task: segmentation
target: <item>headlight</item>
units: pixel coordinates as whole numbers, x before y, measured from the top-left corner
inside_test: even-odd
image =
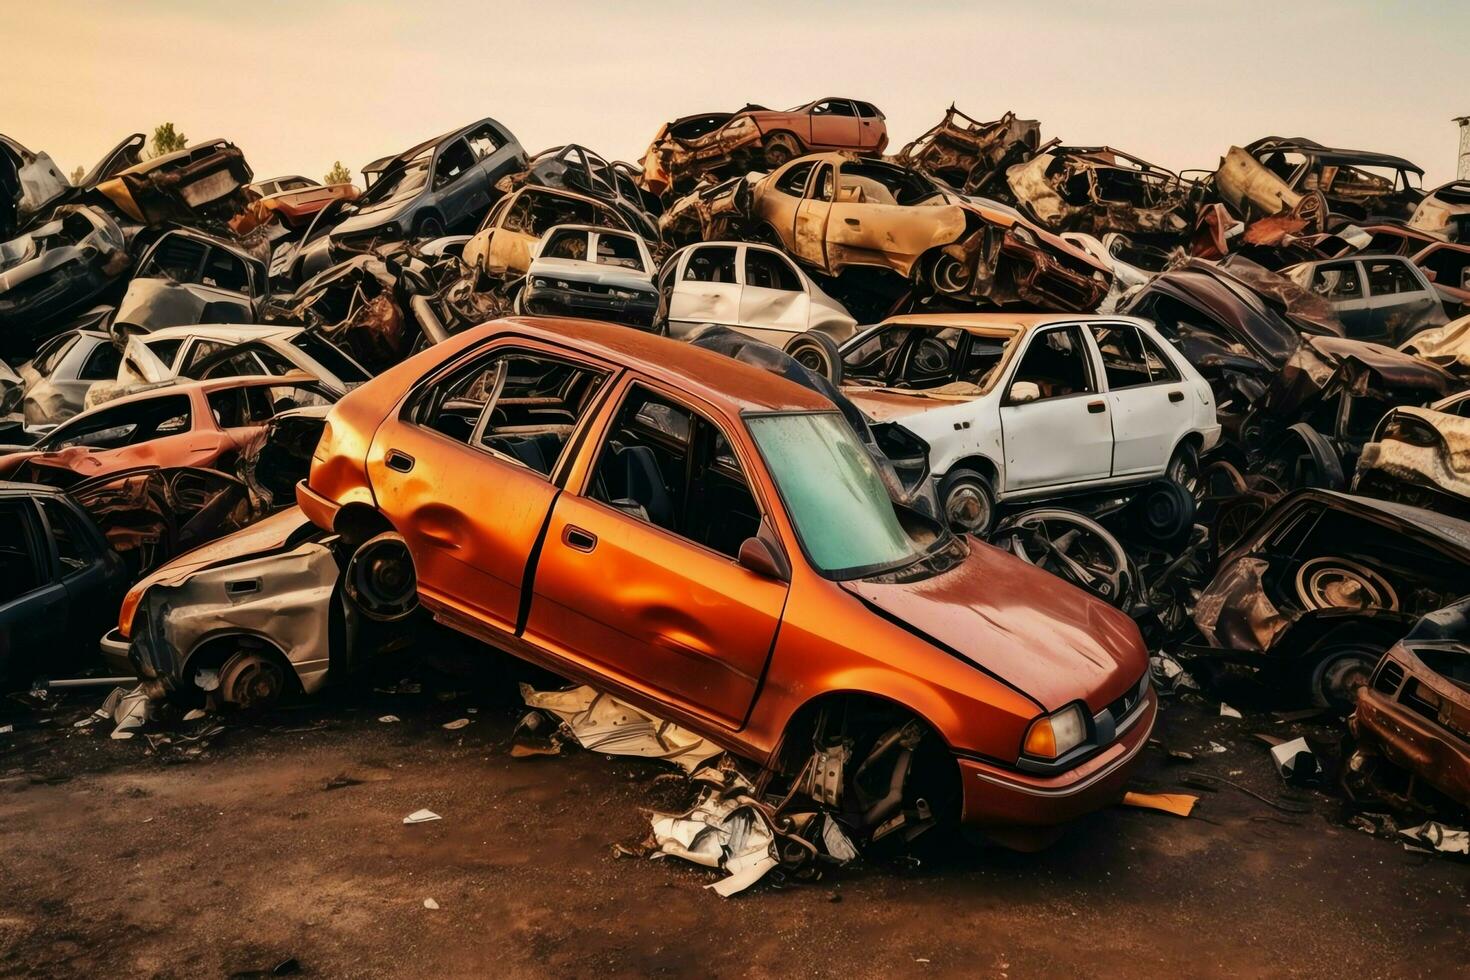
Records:
[[[562,290],[569,290],[573,287],[566,281],[562,280],[556,280],[555,285],[556,288]]]
[[[612,293],[615,298],[627,300],[636,299],[641,295],[636,291],[621,289],[613,289]]]
[[[123,639],[130,639],[133,623],[143,595],[146,590],[142,588],[136,587],[127,592],[122,602],[119,615],[118,628],[119,633]]]
[[[1087,734],[1086,719],[1080,706],[1072,704],[1050,715],[1042,716],[1031,723],[1023,743],[1024,754],[1038,758],[1052,760],[1062,757],[1085,741]]]
[[[548,288],[550,282],[546,279],[541,277],[537,277],[532,279],[532,287],[541,289]]]

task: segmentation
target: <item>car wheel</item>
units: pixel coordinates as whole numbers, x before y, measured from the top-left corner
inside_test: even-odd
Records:
[[[840,385],[842,378],[842,359],[837,345],[828,334],[817,331],[808,331],[794,337],[785,345],[785,353],[803,366],[825,378],[835,385]]]
[[[253,651],[241,651],[230,657],[221,667],[218,674],[220,697],[226,702],[242,708],[257,708],[269,706],[279,701],[286,692],[288,680],[284,669],[277,657]]]
[[[933,262],[930,269],[930,283],[934,290],[940,293],[952,295],[962,293],[970,286],[971,273],[962,261],[951,255],[941,254]]]
[[[892,727],[860,733],[853,743],[851,760],[846,769],[845,808],[878,853],[912,850],[921,833],[926,844],[945,845],[958,828],[961,805],[961,789],[956,759],[939,737],[918,719],[894,717]]]
[[[1131,604],[1135,576],[1127,554],[1113,535],[1095,521],[1077,512],[1058,508],[1038,508],[1007,519],[992,536],[991,542],[1023,560],[1087,591],[1117,608],[1126,609]]]
[[[1168,464],[1166,471],[1166,478],[1186,491],[1197,505],[1203,500],[1204,488],[1198,451],[1191,443],[1183,443],[1176,449]]]
[[[800,155],[802,149],[793,136],[783,133],[776,133],[766,139],[764,146],[764,158],[767,165],[773,169],[781,166]]]
[[[1372,672],[1390,643],[1377,647],[1370,641],[1350,641],[1339,645],[1335,644],[1321,651],[1310,673],[1308,694],[1314,706],[1329,708],[1341,715],[1347,715],[1354,709],[1358,690],[1367,684]]]
[[[984,538],[994,524],[996,507],[994,490],[989,479],[978,471],[962,468],[951,470],[941,482],[940,495],[950,527],[957,533],[969,533]]]
[[[349,559],[344,578],[344,590],[356,609],[372,620],[390,622],[407,618],[417,607],[416,576],[411,555],[403,538],[395,532],[382,532],[360,545]]]
[[[417,220],[413,238],[423,240],[432,240],[444,237],[445,231],[443,223],[436,216],[430,215]]]

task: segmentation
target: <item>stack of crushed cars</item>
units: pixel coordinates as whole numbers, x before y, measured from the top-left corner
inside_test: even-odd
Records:
[[[1228,148],[1215,168],[1175,173],[1116,147],[1070,145],[1011,112],[985,122],[950,107],[930,130],[894,150],[881,109],[857,98],[827,97],[782,111],[759,106],[684,116],[661,126],[639,164],[611,161],[579,143],[527,154],[505,124],[485,117],[362,166],[363,188],[290,176],[258,180],[235,145],[219,139],[146,160],[142,135],[128,137],[74,186],[47,156],[0,136],[0,480],[0,501],[38,535],[66,520],[100,569],[88,607],[111,611],[141,575],[180,589],[170,560],[211,540],[210,561],[287,562],[313,608],[339,609],[352,592],[331,549],[290,509],[332,405],[354,387],[457,332],[503,315],[572,315],[703,342],[719,351],[822,377],[898,470],[923,475],[949,522],[1091,591],[1134,617],[1168,669],[1161,684],[1252,674],[1282,707],[1317,706],[1355,740],[1338,765],[1350,793],[1459,820],[1470,793],[1470,331],[1470,184],[1423,190],[1417,165],[1392,155],[1275,136]],[[961,432],[978,447],[1026,402],[1070,393],[1117,394],[1113,372],[1179,390],[1193,433],[1124,478],[1051,473],[1045,429],[1005,442],[1002,460],[940,451]],[[1079,331],[1054,356],[1080,355],[1081,382],[1016,375],[1025,343],[1054,325]],[[285,688],[283,677],[259,687],[242,667],[226,680],[239,703]],[[321,631],[299,640],[305,663],[325,662]],[[397,623],[408,611],[376,609],[368,619]]]

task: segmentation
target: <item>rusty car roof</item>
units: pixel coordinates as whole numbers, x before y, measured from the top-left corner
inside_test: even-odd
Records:
[[[481,325],[468,333],[481,333],[484,338],[500,335],[515,335],[541,340],[605,359],[658,380],[664,380],[736,415],[743,411],[837,411],[832,402],[813,391],[764,370],[690,344],[627,327],[595,321],[560,317],[509,317]]]
[[[919,326],[954,327],[970,330],[983,329],[1029,332],[1039,327],[1060,323],[1097,322],[1137,322],[1138,318],[1122,315],[1082,314],[1070,313],[934,313],[897,315],[884,320],[883,324],[901,323]]]

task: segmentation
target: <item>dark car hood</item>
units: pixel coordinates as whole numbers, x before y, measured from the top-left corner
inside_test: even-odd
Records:
[[[1050,712],[1081,698],[1094,713],[1131,690],[1147,668],[1147,652],[1136,625],[1127,616],[1049,573],[989,545],[972,541],[969,556],[948,571],[923,581],[890,584],[866,579],[841,583],[844,588],[870,605],[1023,692]]]

